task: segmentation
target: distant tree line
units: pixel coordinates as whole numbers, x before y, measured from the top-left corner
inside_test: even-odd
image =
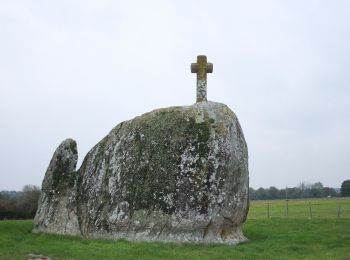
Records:
[[[310,198],[334,197],[341,195],[333,188],[328,187],[324,187],[321,182],[317,182],[313,184],[302,182],[296,187],[281,189],[272,186],[269,188],[260,188],[256,190],[253,188],[249,188],[249,195],[251,200],[263,200],[284,199]]]
[[[39,187],[32,185],[27,185],[23,187],[22,191],[0,191],[0,220],[9,219],[33,219],[35,215],[38,206],[38,202],[40,194],[40,190]]]
[[[343,181],[343,182],[341,186],[341,196],[346,197],[350,197],[350,180],[347,180]]]

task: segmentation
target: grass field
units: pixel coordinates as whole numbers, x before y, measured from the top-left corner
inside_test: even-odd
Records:
[[[98,240],[86,240],[76,237],[68,237],[53,235],[31,233],[32,221],[0,221],[0,259],[24,259],[27,254],[31,253],[48,255],[53,259],[350,259],[350,199],[342,200],[341,213],[338,219],[339,200],[335,199],[311,200],[311,207],[315,212],[310,220],[308,202],[298,201],[288,201],[289,213],[287,219],[285,209],[285,201],[270,201],[270,218],[267,218],[267,201],[252,202],[248,219],[244,227],[244,233],[251,241],[234,247],[219,245],[186,245],[138,242]]]
[[[250,201],[250,209],[248,219],[258,219],[270,217],[271,218],[287,218],[285,217],[294,218],[315,218],[326,219],[345,218],[350,219],[350,198],[328,198],[322,199],[305,199],[283,200],[261,201]]]

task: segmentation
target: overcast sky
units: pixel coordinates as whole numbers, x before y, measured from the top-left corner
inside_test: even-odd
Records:
[[[208,75],[208,100],[226,103],[237,115],[243,128],[249,151],[250,184],[253,188],[275,186],[279,188],[295,186],[300,182],[322,182],[325,186],[340,187],[342,181],[350,178],[350,1],[280,1],[219,1],[160,0],[120,1],[70,1],[32,1],[0,0],[0,7],[0,190],[19,190],[26,184],[40,185],[54,150],[65,138],[73,138],[78,142],[79,166],[86,153],[118,123],[157,108],[178,105],[189,105],[195,102],[196,75],[190,73],[190,63],[195,61],[198,54],[205,54],[214,66],[213,74]]]

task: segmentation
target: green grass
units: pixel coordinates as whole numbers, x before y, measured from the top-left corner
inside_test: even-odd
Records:
[[[302,199],[288,200],[288,218],[319,218],[324,219],[345,218],[350,219],[350,198],[328,198],[324,199]],[[256,219],[267,218],[268,214],[268,204],[269,202],[270,218],[287,218],[287,204],[286,200],[277,200],[265,201],[261,200],[259,201],[251,201],[248,219]],[[310,206],[311,208],[311,215],[310,212]]]
[[[244,226],[244,233],[251,241],[237,246],[211,245],[168,244],[139,242],[96,240],[87,240],[75,237],[31,233],[32,221],[0,221],[0,259],[24,259],[28,253],[44,254],[54,259],[188,259],[350,259],[350,216],[345,214],[339,218],[333,217],[333,213],[326,214],[324,218],[318,216],[308,220],[308,214],[303,217],[299,204],[293,205],[298,201],[290,201],[290,217],[277,217],[278,210],[270,219],[266,218],[265,202],[252,202],[248,220]],[[326,210],[328,205],[329,212],[333,212],[334,206],[338,201],[334,200],[315,200],[315,210],[317,205]],[[284,205],[282,201],[272,201],[271,206],[271,212],[274,206]],[[344,201],[344,208],[350,200]]]

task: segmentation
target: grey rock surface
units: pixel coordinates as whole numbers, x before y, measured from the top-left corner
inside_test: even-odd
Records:
[[[77,180],[76,166],[78,158],[77,145],[75,141],[71,139],[65,139],[55,151],[45,175],[42,185],[42,191],[39,199],[39,203],[34,222],[34,232],[42,232],[61,234],[79,235],[80,232],[77,215],[77,209],[76,200],[77,196],[76,189],[76,178]]]
[[[43,181],[43,192],[35,222],[35,230],[57,233],[78,234],[88,238],[104,238],[172,242],[216,243],[235,244],[246,240],[240,229],[246,218],[248,210],[248,155],[247,146],[237,117],[226,105],[213,102],[200,102],[190,106],[165,108],[156,110],[119,124],[88,153],[77,173],[70,176],[77,176],[63,188],[65,195],[54,193],[54,201],[47,191],[54,189],[52,169],[57,165],[56,154],[62,154],[61,145],[56,151]],[[64,170],[58,180],[65,180],[68,171]],[[68,169],[74,173],[74,166]],[[69,228],[65,227],[65,223],[69,223]]]

